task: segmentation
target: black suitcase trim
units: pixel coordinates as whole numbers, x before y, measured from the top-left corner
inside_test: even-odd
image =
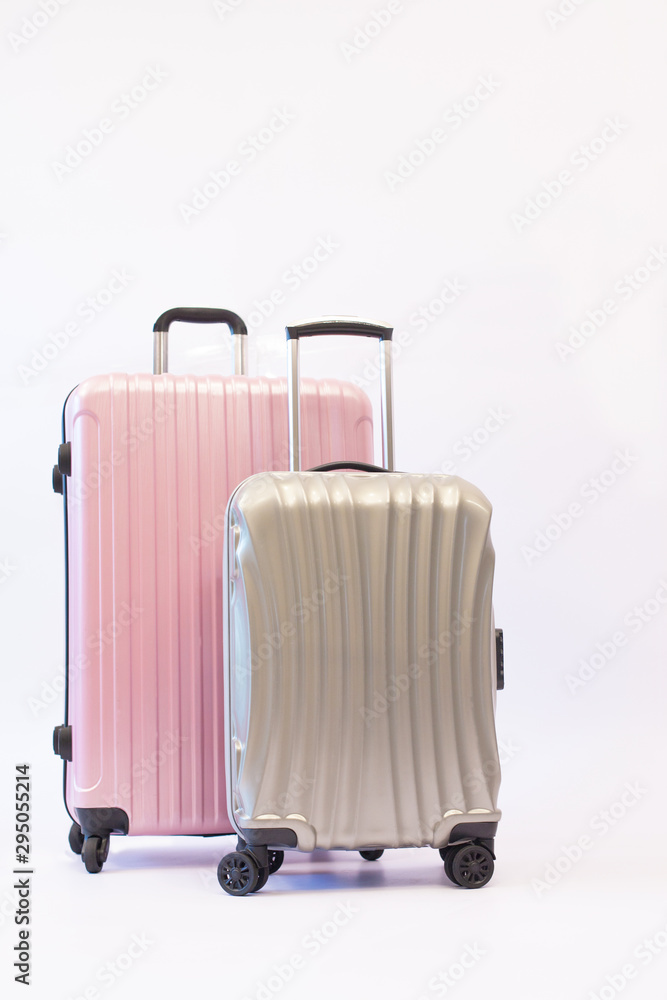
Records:
[[[284,828],[276,828],[274,829],[240,829],[240,835],[248,846],[268,846],[278,848],[296,848],[298,843],[297,836],[293,830]]]

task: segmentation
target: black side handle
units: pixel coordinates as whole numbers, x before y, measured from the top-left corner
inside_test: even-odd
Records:
[[[388,341],[392,339],[393,328],[385,324],[345,317],[330,317],[291,325],[286,327],[286,334],[287,340],[297,340],[303,337],[323,335],[346,335],[370,337]]]
[[[153,331],[157,333],[167,331],[172,323],[177,321],[204,324],[219,323],[228,325],[234,335],[247,335],[247,326],[241,317],[229,310],[219,308],[175,307],[161,314],[154,324]]]
[[[503,690],[505,685],[504,662],[504,638],[502,629],[495,629],[496,647],[496,661],[497,683],[497,690]]]

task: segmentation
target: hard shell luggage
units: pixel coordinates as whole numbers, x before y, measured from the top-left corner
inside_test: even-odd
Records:
[[[221,834],[233,831],[228,818],[224,758],[222,642],[222,569],[225,505],[234,486],[257,471],[288,468],[287,381],[245,375],[246,327],[236,314],[220,309],[174,309],[162,315],[155,325],[154,375],[107,374],[84,380],[66,398],[62,439],[53,487],[64,494],[67,574],[66,721],[54,732],[54,749],[65,761],[65,802],[73,822],[69,845],[82,856],[88,872],[100,871],[109,851],[109,834]],[[308,461],[315,463],[338,457],[367,458],[372,455],[372,411],[369,397],[352,385],[333,380],[311,381],[305,387],[302,410]],[[167,332],[174,321],[228,324],[234,336],[235,376],[186,376],[167,374]]]
[[[236,850],[221,860],[217,877],[228,894],[241,895],[262,888],[285,848],[359,850],[367,860],[376,860],[385,849],[428,845],[439,850],[449,879],[470,889],[487,883],[493,871],[500,766],[494,721],[496,689],[502,686],[502,634],[495,631],[492,604],[494,553],[489,534],[491,506],[481,491],[456,476],[393,473],[390,327],[340,319],[289,327],[291,469],[300,469],[298,337],[337,332],[379,337],[383,378],[383,439],[386,470],[345,462],[313,471],[272,472],[251,477],[236,488],[228,504],[224,569],[226,718],[229,815],[240,838]]]

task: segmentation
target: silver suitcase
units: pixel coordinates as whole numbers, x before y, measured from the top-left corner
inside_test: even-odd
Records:
[[[481,491],[456,476],[393,472],[391,328],[359,321],[325,320],[289,327],[290,472],[253,475],[233,492],[227,510],[224,585],[227,780],[229,817],[240,838],[236,850],[220,861],[219,884],[233,896],[258,890],[281,864],[283,848],[357,850],[374,861],[388,848],[427,846],[439,849],[449,879],[469,889],[486,884],[493,872],[500,767],[495,728],[496,689],[503,685],[502,633],[495,631],[492,604],[494,553],[489,534],[491,506]],[[379,337],[383,394],[383,455],[385,467],[334,465],[303,473],[299,469],[299,337],[335,333]]]

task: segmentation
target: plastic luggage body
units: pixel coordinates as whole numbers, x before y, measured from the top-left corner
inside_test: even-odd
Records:
[[[266,883],[272,854],[285,848],[357,850],[373,861],[387,848],[430,846],[439,850],[449,879],[468,888],[484,885],[493,873],[494,839],[500,815],[497,805],[500,770],[495,728],[496,689],[502,685],[502,634],[495,631],[492,602],[494,553],[489,533],[491,505],[480,491],[458,477],[332,467],[330,471],[272,473],[254,476],[236,488],[228,506],[225,566],[225,674],[229,815],[240,839],[236,851],[222,859],[217,873],[222,887],[233,896],[255,891]],[[386,466],[393,467],[389,330],[375,325],[321,323],[289,328],[292,386],[298,387],[298,336],[341,331],[380,336],[384,375],[383,436]],[[297,469],[300,449],[298,392],[291,393],[291,451]]]
[[[222,569],[226,504],[233,487],[255,472],[288,467],[287,381],[233,376],[162,375],[113,374],[89,378],[72,391],[64,406],[64,440],[53,482],[65,495],[67,574],[67,721],[54,733],[54,748],[65,760],[65,800],[74,823],[69,840],[90,871],[99,871],[106,858],[110,834],[217,834],[233,832],[228,818],[224,758],[222,628]],[[310,462],[345,456],[372,456],[371,401],[354,386],[331,380],[306,384],[302,412]],[[236,369],[244,370],[245,327],[239,318],[222,310],[172,310],[166,319],[227,322],[234,332]],[[166,325],[157,321],[155,368],[163,372],[166,357]]]

